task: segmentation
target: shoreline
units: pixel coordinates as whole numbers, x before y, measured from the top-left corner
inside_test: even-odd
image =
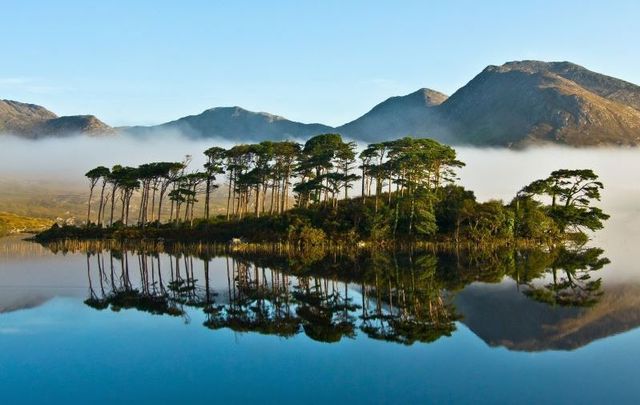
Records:
[[[33,242],[46,246],[58,246],[64,250],[89,249],[112,249],[133,248],[148,251],[163,252],[190,251],[195,250],[209,253],[224,254],[236,252],[249,253],[299,254],[310,251],[318,251],[328,253],[382,252],[449,252],[462,251],[466,252],[481,251],[489,252],[505,249],[529,250],[531,249],[546,250],[559,246],[566,246],[571,241],[563,241],[545,242],[522,239],[515,240],[501,239],[480,243],[468,240],[458,242],[447,240],[431,241],[407,240],[365,241],[353,241],[348,243],[343,241],[326,241],[320,244],[310,245],[284,240],[272,241],[212,240],[192,238],[184,239],[157,237],[118,238],[110,236],[104,237],[74,237],[64,236],[43,238],[38,234],[32,234],[24,240]]]

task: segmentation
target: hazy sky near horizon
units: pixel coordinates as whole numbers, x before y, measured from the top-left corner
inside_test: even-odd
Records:
[[[595,71],[640,84],[640,23],[640,1],[444,1],[307,1],[108,1],[98,2],[72,1],[0,0],[0,34],[4,40],[0,70],[0,98],[40,104],[61,115],[94,114],[110,125],[156,124],[199,112],[211,107],[237,105],[255,111],[267,111],[293,120],[339,125],[357,117],[386,98],[427,87],[451,94],[488,65],[523,59],[569,60]]]

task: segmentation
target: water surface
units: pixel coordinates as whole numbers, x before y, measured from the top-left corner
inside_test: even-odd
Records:
[[[278,402],[423,402],[427,401],[522,402],[635,402],[640,396],[634,384],[640,353],[640,309],[638,284],[606,280],[611,263],[590,272],[588,281],[603,279],[592,304],[567,306],[540,302],[524,292],[531,287],[548,285],[549,269],[521,257],[513,264],[504,257],[478,258],[418,254],[378,255],[355,259],[332,257],[286,259],[213,256],[201,253],[171,254],[139,251],[134,249],[56,251],[14,237],[1,239],[0,290],[0,383],[6,403],[57,400],[68,402],[113,402],[124,397],[129,402],[209,401]],[[517,272],[526,268],[540,276],[532,280]]]

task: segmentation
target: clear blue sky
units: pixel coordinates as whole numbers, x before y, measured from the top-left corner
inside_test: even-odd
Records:
[[[487,65],[522,59],[569,60],[600,72],[640,84],[640,1],[346,1],[102,1],[57,1],[3,0],[0,4],[0,33],[2,40],[2,57],[0,63],[0,97],[44,105],[60,115],[93,113],[111,125],[160,123],[216,106],[239,105],[251,110],[266,111],[304,122],[316,121],[336,125],[351,120],[389,96],[405,94],[425,86],[451,94]]]

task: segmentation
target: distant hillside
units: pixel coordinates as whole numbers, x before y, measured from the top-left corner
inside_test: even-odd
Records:
[[[439,119],[435,107],[446,101],[447,96],[434,90],[423,88],[413,93],[403,96],[392,97],[377,105],[371,110],[359,118],[337,128],[336,131],[350,138],[364,140],[371,142],[401,137],[409,135],[426,135],[430,129],[435,127]],[[441,132],[441,136],[446,135]]]
[[[93,135],[99,135],[112,132],[112,129],[93,115],[81,115],[79,116],[66,116],[46,121],[40,128],[43,133],[50,135],[60,135],[78,132]]]
[[[253,112],[237,107],[219,107],[207,110],[200,114],[181,118],[161,125],[146,127],[131,127],[124,129],[127,133],[140,134],[151,134],[166,131],[175,131],[187,136],[195,138],[206,138],[217,137],[239,142],[273,139],[305,138],[325,132],[332,131],[331,127],[320,124],[306,124],[288,120],[279,116],[261,112]]]
[[[0,100],[0,133],[10,133],[29,138],[37,138],[51,136],[63,136],[78,133],[83,133],[93,135],[98,135],[111,133],[112,129],[107,125],[92,115],[70,116],[59,117],[52,112],[40,106],[32,104],[28,104],[10,100]]]
[[[637,104],[640,99],[640,87],[623,81],[598,74],[568,62],[548,63],[533,61],[507,63],[501,66],[489,66],[439,107],[439,113],[457,143],[467,143],[477,145],[511,146],[547,142],[577,146],[618,145],[637,145],[640,141],[640,111]]]
[[[0,132],[14,132],[20,134],[29,132],[35,127],[49,120],[57,118],[54,113],[40,106],[33,104],[28,104],[10,100],[0,100]]]
[[[54,223],[48,219],[27,217],[5,212],[0,212],[0,237],[14,233],[41,231],[49,227]]]

